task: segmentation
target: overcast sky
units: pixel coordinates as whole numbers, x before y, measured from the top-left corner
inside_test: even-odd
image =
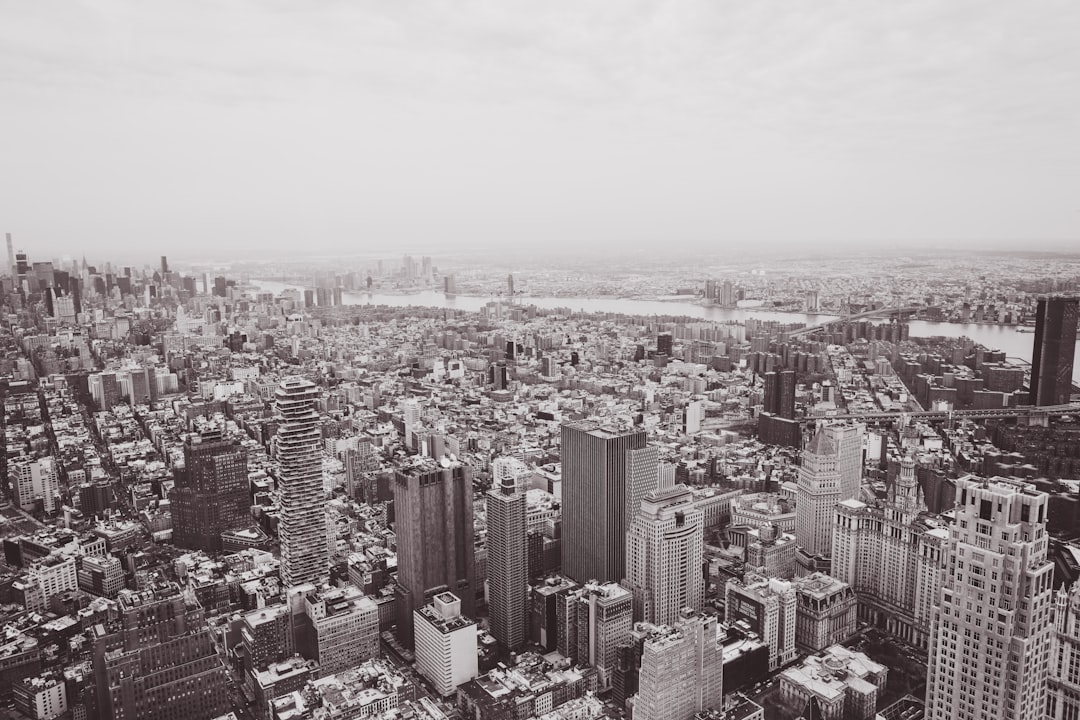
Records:
[[[859,243],[1080,249],[1080,4],[1074,0],[851,2],[560,0],[271,2],[0,0],[0,227],[35,255],[243,256],[263,252],[395,252],[506,246],[710,247],[719,253],[747,244]]]

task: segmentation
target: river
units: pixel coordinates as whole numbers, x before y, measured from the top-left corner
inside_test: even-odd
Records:
[[[574,311],[619,313],[631,315],[678,315],[718,322],[731,321],[744,322],[750,318],[766,321],[814,324],[836,319],[837,315],[776,312],[755,307],[723,308],[681,301],[644,300],[610,297],[520,297],[518,302],[544,309],[568,308]],[[966,336],[988,348],[1002,350],[1010,357],[1031,361],[1035,334],[1019,332],[1016,326],[974,323],[946,323],[914,320],[909,322],[911,337],[945,336],[950,337]],[[345,305],[383,305],[395,307],[423,306],[445,308],[476,312],[487,304],[501,298],[463,295],[448,298],[441,292],[427,290],[406,294],[347,292],[342,295]],[[249,283],[259,291],[277,293],[287,289],[301,289],[302,285],[263,280]],[[1080,382],[1080,363],[1074,363],[1073,382]],[[1076,355],[1080,358],[1080,339]]]

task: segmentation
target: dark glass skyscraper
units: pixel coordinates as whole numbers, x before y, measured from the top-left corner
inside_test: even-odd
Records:
[[[216,552],[221,550],[221,532],[249,524],[251,520],[248,490],[248,461],[246,449],[236,440],[224,440],[219,430],[188,438],[184,448],[184,466],[175,470],[175,485],[170,496],[174,523],[174,541],[178,546]]]
[[[600,582],[619,582],[625,577],[626,531],[645,494],[657,485],[658,466],[657,449],[646,444],[646,433],[639,429],[607,427],[595,422],[579,422],[562,425],[561,432],[562,492],[562,573],[581,583],[596,580]]]
[[[1078,316],[1080,312],[1080,297],[1049,297],[1038,299],[1029,399],[1030,405],[1043,406],[1064,404],[1069,402],[1072,385],[1072,376],[1076,342]]]
[[[439,463],[429,461],[408,470],[396,472],[393,489],[398,566],[397,589],[398,638],[411,649],[413,641],[413,612],[429,603],[436,594],[448,590],[461,599],[461,614],[475,618],[475,565],[471,467],[456,461],[445,460]]]

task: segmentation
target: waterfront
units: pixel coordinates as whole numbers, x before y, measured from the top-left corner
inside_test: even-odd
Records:
[[[680,301],[643,300],[613,297],[520,297],[515,302],[548,310],[566,308],[572,311],[621,313],[631,315],[650,316],[654,315],[683,316],[717,322],[743,322],[751,318],[763,321],[815,324],[837,319],[836,315],[768,311],[758,307],[724,308]],[[1004,350],[1009,357],[1030,362],[1034,340],[1032,332],[1021,332],[1022,327],[996,324],[932,322],[915,320],[909,322],[911,337],[967,337],[991,349]],[[506,298],[462,295],[447,297],[441,292],[427,290],[407,294],[347,292],[342,295],[345,305],[383,305],[395,307],[437,307],[475,312],[492,302],[506,302]],[[302,285],[275,281],[259,280],[249,283],[258,290],[277,294],[286,289],[301,289]],[[1080,363],[1074,365],[1073,379],[1080,383]],[[1080,358],[1080,341],[1076,355]]]

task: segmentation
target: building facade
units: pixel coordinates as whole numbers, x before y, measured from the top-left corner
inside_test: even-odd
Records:
[[[1072,374],[1076,344],[1077,322],[1080,315],[1080,297],[1049,297],[1038,299],[1031,373],[1029,404],[1037,406],[1057,405],[1068,403],[1072,392]]]
[[[303,378],[295,377],[283,380],[276,392],[276,407],[280,422],[276,439],[279,468],[280,510],[279,534],[281,546],[281,577],[287,588],[309,582],[318,585],[329,579],[329,555],[322,474],[320,417],[314,406],[320,394],[315,384]]]
[[[1043,717],[1047,707],[1047,669],[1054,626],[1051,620],[1053,563],[1047,560],[1047,495],[1022,482],[1001,478],[983,479],[970,476],[957,480],[956,522],[952,525],[945,555],[946,573],[932,619],[925,715],[932,720],[971,720],[993,717],[1009,720],[1032,720]]]
[[[698,712],[721,708],[723,704],[723,663],[722,650],[717,640],[716,618],[688,611],[683,613],[669,632],[645,640],[642,651],[638,693],[634,708],[634,717],[638,720],[691,720]]]
[[[489,604],[490,632],[505,649],[516,650],[525,643],[527,632],[527,615],[528,565],[526,541],[526,495],[515,486],[515,479],[512,475],[502,477],[500,482],[486,494]]]
[[[686,486],[678,486],[649,492],[644,498],[627,534],[627,584],[634,596],[634,619],[656,624],[672,625],[679,619],[684,608],[700,611],[704,602],[703,546],[703,516]]]
[[[214,552],[221,551],[221,532],[238,528],[251,523],[247,450],[237,441],[223,439],[219,430],[189,437],[184,446],[184,464],[174,468],[174,486],[170,495],[173,523],[173,541],[177,546]]]
[[[443,698],[453,693],[458,686],[476,677],[478,673],[477,638],[477,629],[475,621],[461,615],[461,600],[451,593],[445,592],[435,596],[430,604],[423,606],[414,612],[416,670],[429,680]]]
[[[636,429],[603,426],[596,422],[578,422],[563,425],[561,431],[562,489],[562,573],[578,582],[618,582],[624,579],[626,531],[645,494],[656,486],[658,471],[657,449],[646,446],[646,432]]]
[[[413,647],[412,621],[415,611],[428,603],[438,594],[449,591],[458,597],[464,615],[473,617],[476,587],[471,467],[456,461],[437,462],[421,461],[414,467],[396,472],[393,487],[396,520],[395,527],[398,562],[396,601],[398,605],[398,638],[407,647]]]

